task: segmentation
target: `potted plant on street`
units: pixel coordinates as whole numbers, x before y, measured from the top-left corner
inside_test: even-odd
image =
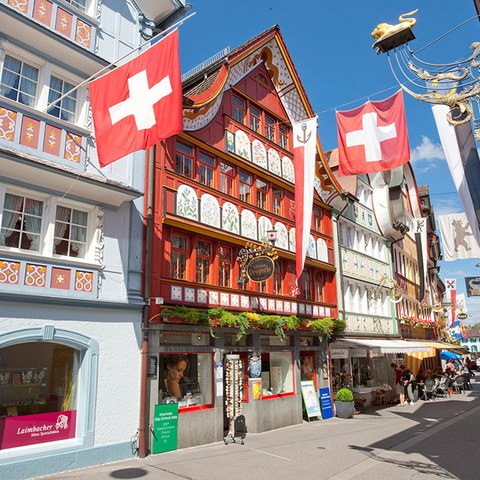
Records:
[[[335,406],[336,416],[340,418],[350,418],[353,414],[354,409],[355,405],[353,392],[346,388],[342,388],[336,393],[335,400]]]

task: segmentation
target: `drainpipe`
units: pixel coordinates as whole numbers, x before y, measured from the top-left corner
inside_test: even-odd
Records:
[[[150,304],[151,247],[153,224],[154,175],[154,169],[155,147],[151,147],[148,152],[146,203],[146,220],[144,278],[144,302],[142,322],[141,370],[139,428],[139,457],[144,459],[147,455],[147,432],[149,411],[148,406],[149,404],[147,396],[148,391],[147,384],[147,373],[149,346],[149,326]]]

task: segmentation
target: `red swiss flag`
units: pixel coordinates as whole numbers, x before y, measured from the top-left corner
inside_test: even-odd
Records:
[[[339,175],[343,176],[370,173],[390,170],[408,162],[410,158],[410,152],[406,124],[402,91],[401,90],[392,96],[384,100],[376,102],[368,102],[357,108],[349,111],[337,112],[339,167]]]
[[[183,122],[182,115],[182,95],[178,40],[178,29],[170,34],[130,61],[89,84],[90,95],[99,163],[102,168],[132,152],[149,148],[155,144],[173,135],[182,131]]]

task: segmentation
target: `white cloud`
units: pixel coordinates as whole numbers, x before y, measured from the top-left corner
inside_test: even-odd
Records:
[[[434,168],[434,160],[445,160],[445,156],[442,148],[440,144],[433,142],[430,138],[426,136],[422,136],[422,140],[421,144],[415,147],[411,151],[411,157],[410,162],[416,162],[425,161],[430,162],[430,168]]]

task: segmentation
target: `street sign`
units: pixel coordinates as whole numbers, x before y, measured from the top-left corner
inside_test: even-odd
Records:
[[[152,453],[156,454],[177,449],[178,429],[178,403],[170,404],[155,405],[154,409],[153,438]]]

